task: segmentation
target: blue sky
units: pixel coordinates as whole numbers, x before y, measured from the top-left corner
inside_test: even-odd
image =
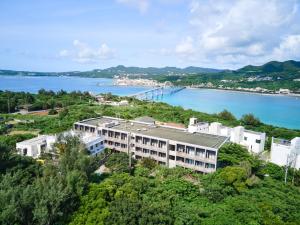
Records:
[[[235,69],[248,64],[261,64],[271,60],[285,60],[289,59],[300,60],[300,0],[148,0],[87,0],[83,1],[75,0],[0,0],[0,69],[7,69],[41,71],[56,71],[87,70],[97,68],[104,68],[118,65],[151,67],[174,66],[180,67],[195,66]]]

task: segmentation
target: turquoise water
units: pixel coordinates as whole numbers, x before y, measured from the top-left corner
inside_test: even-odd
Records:
[[[165,95],[161,101],[188,109],[188,108],[203,112],[212,113],[216,113],[226,109],[233,113],[238,119],[242,115],[248,113],[252,113],[259,118],[265,123],[290,128],[300,129],[300,98],[285,96],[276,96],[245,93],[205,89],[186,89],[173,95]],[[25,91],[35,93],[42,88],[57,91],[62,89],[68,91],[80,90],[81,91],[90,91],[94,93],[105,93],[109,92],[123,96],[149,89],[145,87],[128,87],[112,86],[112,79],[92,78],[66,77],[5,77],[0,77],[0,90]]]

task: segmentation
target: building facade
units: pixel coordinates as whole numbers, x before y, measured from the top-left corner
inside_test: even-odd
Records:
[[[300,169],[300,137],[296,137],[290,141],[288,140],[280,139],[276,138],[272,138],[271,150],[270,159],[271,162],[280,166],[289,166],[298,169]]]
[[[27,140],[17,143],[16,142],[16,147],[18,154],[35,158],[39,158],[42,153],[44,152],[48,152],[52,147],[56,140],[54,137],[55,136],[47,135],[43,135]]]
[[[74,124],[74,130],[84,132],[95,133],[104,138],[104,146],[119,152],[123,152],[129,154],[136,159],[151,158],[159,164],[172,168],[173,167],[179,166],[205,173],[210,173],[216,171],[218,150],[224,143],[228,141],[228,137],[201,133],[190,133],[185,129],[166,127],[168,126],[159,126],[148,119],[143,121],[140,117],[138,121],[130,121],[109,117],[101,117],[81,121]]]
[[[95,155],[101,152],[105,148],[104,145],[104,141],[102,137],[98,135],[93,135],[89,133],[79,133],[72,131],[68,131],[70,132],[65,132],[59,135],[41,135],[37,137],[17,143],[16,147],[18,154],[35,158],[39,158],[43,153],[49,153],[52,151],[54,142],[57,142],[59,136],[61,135],[65,137],[70,136],[77,136],[80,140],[85,146],[85,148],[89,151],[91,155]]]

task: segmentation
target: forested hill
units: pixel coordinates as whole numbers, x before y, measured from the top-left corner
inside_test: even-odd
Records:
[[[220,72],[221,70],[209,68],[195,67],[178,68],[176,67],[165,67],[161,68],[151,67],[144,68],[140,67],[126,67],[120,64],[119,66],[102,69],[96,69],[89,71],[85,71],[55,72],[36,72],[24,71],[4,70],[0,70],[0,75],[8,75],[31,76],[70,76],[93,77],[105,77],[110,78],[116,75],[126,75],[136,76],[159,75],[179,75],[192,74],[207,73],[211,73]]]
[[[276,73],[289,72],[296,72],[300,73],[300,62],[298,61],[289,60],[289,61],[282,62],[274,61],[269,62],[261,66],[257,66],[249,65],[237,70],[237,72],[248,73],[271,73],[278,72]]]

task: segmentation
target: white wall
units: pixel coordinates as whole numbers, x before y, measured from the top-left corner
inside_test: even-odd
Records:
[[[258,154],[264,150],[265,139],[266,137],[265,133],[256,134],[254,133],[245,131],[243,136],[243,140],[242,140],[241,144],[247,147],[249,151],[249,152]]]

